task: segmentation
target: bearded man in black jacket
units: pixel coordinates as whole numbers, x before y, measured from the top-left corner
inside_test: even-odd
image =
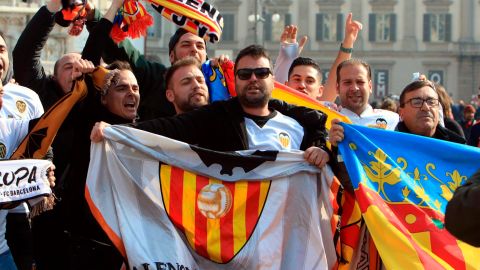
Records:
[[[277,100],[270,100],[274,79],[271,69],[271,60],[263,47],[256,45],[251,45],[241,51],[237,57],[235,64],[235,83],[238,97],[226,101],[216,102],[193,111],[188,112],[172,117],[162,118],[131,124],[136,128],[162,135],[192,144],[218,151],[229,151],[251,149],[272,150],[289,149],[300,149],[305,150],[305,159],[315,165],[321,167],[325,165],[329,159],[328,151],[325,145],[326,130],[325,129],[326,115],[318,111],[302,107],[293,106]],[[94,142],[103,140],[103,128],[109,124],[98,122],[92,131],[91,138]],[[292,144],[285,148],[277,144],[279,134],[274,133],[283,129],[291,139]],[[259,142],[254,130],[258,130],[261,133],[271,131],[268,141]]]

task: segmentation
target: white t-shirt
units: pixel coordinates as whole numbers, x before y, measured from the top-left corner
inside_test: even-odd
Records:
[[[29,121],[23,120],[8,119],[0,118],[0,159],[5,159],[9,157],[15,150],[21,142],[28,132],[28,125]],[[5,237],[6,227],[6,216],[9,210],[0,210],[0,255],[8,250],[8,248]]]
[[[41,117],[44,113],[44,109],[38,94],[30,89],[16,84],[8,83],[3,87],[4,91],[3,102],[2,108],[0,110],[0,118],[10,118],[22,120],[22,119],[29,120]],[[9,210],[9,212],[14,213],[28,213],[29,211],[26,202],[14,208]],[[5,158],[0,157],[1,159]]]
[[[394,130],[398,123],[400,118],[398,114],[394,112],[386,110],[380,109],[374,109],[369,105],[367,103],[367,108],[362,112],[360,116],[353,112],[343,107],[340,113],[346,116],[351,120],[353,124],[364,126],[389,130]]]
[[[304,134],[304,128],[294,119],[284,115],[277,111],[274,111],[268,120],[264,125],[260,126],[253,120],[249,117],[245,117],[245,121],[248,137],[249,149],[266,150],[299,150]]]
[[[43,106],[37,93],[36,93],[28,88],[18,85],[9,83],[4,86],[3,106],[0,110],[0,117],[3,118],[26,119],[27,120],[38,118],[42,116],[44,112]]]

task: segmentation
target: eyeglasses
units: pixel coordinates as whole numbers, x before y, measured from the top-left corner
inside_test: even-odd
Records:
[[[425,102],[428,106],[433,107],[435,107],[439,105],[439,100],[434,98],[430,98],[424,99],[420,98],[416,97],[418,98],[412,98],[406,101],[406,102],[403,104],[410,103],[411,106],[415,108],[421,108]]]
[[[271,72],[270,68],[257,68],[253,69],[245,68],[246,69],[241,69],[237,70],[236,74],[240,80],[247,80],[251,78],[252,74],[253,73],[254,73],[256,78],[260,79],[264,79],[268,77],[272,72]]]

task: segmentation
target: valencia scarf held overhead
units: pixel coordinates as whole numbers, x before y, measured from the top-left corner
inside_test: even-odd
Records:
[[[213,43],[218,42],[221,36],[223,27],[223,18],[216,8],[202,0],[191,1],[173,0],[147,0],[162,16],[176,25]],[[114,41],[118,43],[128,37],[133,38],[137,38],[141,36],[146,36],[146,29],[153,24],[153,18],[146,10],[144,6],[137,0],[125,0],[123,7],[119,10],[117,15],[114,20],[114,26],[111,32],[111,36]]]

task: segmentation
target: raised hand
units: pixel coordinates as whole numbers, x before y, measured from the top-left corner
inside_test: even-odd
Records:
[[[62,6],[61,0],[50,0],[46,5],[47,9],[52,13],[54,13],[60,10]]]
[[[300,55],[305,45],[308,40],[308,36],[303,36],[299,42],[297,42],[297,37],[298,27],[295,25],[286,25],[284,29],[280,38],[281,43],[284,44],[294,44],[298,43],[298,54]]]
[[[360,31],[363,27],[363,25],[359,22],[352,19],[353,16],[352,13],[348,13],[345,25],[345,35],[344,39],[343,46],[347,48],[352,48],[357,38]]]
[[[74,80],[78,78],[84,74],[93,72],[95,68],[94,64],[91,61],[83,59],[78,59],[73,63],[72,80]]]

